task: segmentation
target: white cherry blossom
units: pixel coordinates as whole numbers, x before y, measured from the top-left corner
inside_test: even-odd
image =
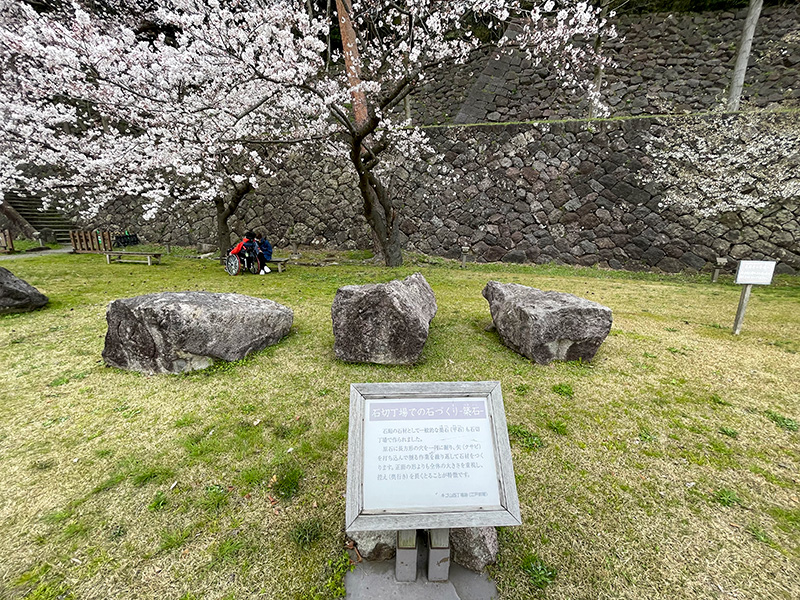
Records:
[[[400,264],[399,204],[386,184],[399,156],[415,158],[430,151],[424,131],[407,123],[399,104],[440,65],[468,60],[480,43],[462,25],[469,14],[500,24],[517,21],[520,33],[512,40],[503,38],[504,50],[522,49],[535,59],[553,55],[566,83],[573,85],[600,59],[584,41],[599,29],[598,10],[583,2],[546,2],[540,7],[513,0],[353,0],[349,17],[357,36],[345,45],[347,52],[326,57],[328,25],[323,15],[309,16],[305,0],[165,0],[155,3],[119,0],[108,12],[89,12],[76,3],[61,12],[38,12],[21,0],[0,0],[0,190],[18,186],[41,193],[48,202],[67,203],[91,217],[120,195],[142,197],[145,217],[154,218],[173,204],[207,203],[216,207],[219,247],[224,251],[231,240],[227,222],[245,196],[279,167],[289,145],[308,144],[351,163],[357,174],[367,218],[388,264]],[[357,119],[352,109],[360,104],[367,116]]]

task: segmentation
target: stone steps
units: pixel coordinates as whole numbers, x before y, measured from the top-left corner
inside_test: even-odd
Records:
[[[63,215],[53,208],[42,210],[42,200],[34,196],[24,194],[18,191],[10,191],[5,194],[5,199],[17,212],[23,218],[37,231],[48,229],[54,232],[56,241],[63,244],[70,243],[69,231],[75,228]]]

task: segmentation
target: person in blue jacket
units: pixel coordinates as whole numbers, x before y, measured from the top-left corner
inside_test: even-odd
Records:
[[[265,265],[267,261],[271,260],[273,250],[272,246],[262,231],[256,234],[256,240],[257,254],[260,266],[260,274],[263,275],[270,272],[270,268]]]

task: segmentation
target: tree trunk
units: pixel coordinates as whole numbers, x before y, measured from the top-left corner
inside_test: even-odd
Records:
[[[220,209],[220,205],[224,206],[224,203],[217,203],[217,212],[216,216],[217,230],[217,243],[220,254],[220,262],[224,264],[227,252],[231,245],[231,230],[228,222],[228,218],[225,214],[224,208],[221,212]]]
[[[745,76],[750,54],[753,36],[760,14],[763,4],[763,0],[751,0],[749,6],[747,17],[746,17],[738,50],[737,57],[732,77],[727,106],[727,110],[731,112],[739,110],[741,95]]]
[[[397,211],[392,207],[389,212],[388,222],[384,222],[387,219],[385,210],[382,209],[384,203],[379,201],[380,208],[374,206],[368,219],[373,230],[373,236],[377,241],[379,245],[385,266],[390,267],[399,267],[403,265],[403,261],[402,252],[399,235],[399,216]],[[375,192],[379,195],[386,192]]]
[[[368,127],[369,115],[366,97],[363,91],[355,88],[362,83],[359,64],[360,60],[357,45],[357,36],[350,15],[352,8],[352,0],[336,0],[336,4],[343,46],[343,51],[352,100],[356,133],[351,128],[351,159],[359,178],[359,187],[364,203],[364,214],[373,232],[373,239],[379,248],[386,266],[392,267],[401,266],[403,262],[399,234],[399,215],[391,200],[388,192],[373,172],[374,165],[370,166],[366,164],[368,151],[361,145],[370,136],[361,129]]]
[[[331,54],[332,50],[331,43],[331,29],[329,25],[327,33],[327,50],[325,70],[326,74],[329,71],[331,62]],[[330,23],[331,9],[331,0],[327,0],[326,15],[326,23]]]
[[[243,183],[234,187],[226,198],[215,198],[217,233],[217,242],[220,253],[220,262],[224,264],[227,252],[231,245],[231,230],[229,224],[230,217],[234,215],[244,197],[253,189],[248,180]]]
[[[336,0],[336,4],[346,69],[350,87],[356,125],[361,126],[368,118],[368,114],[366,97],[363,91],[354,89],[362,83],[360,73],[360,59],[357,44],[357,37],[349,13],[352,6],[351,0]]]
[[[367,170],[360,162],[356,166],[359,176],[359,187],[364,203],[364,214],[373,232],[373,239],[377,244],[382,254],[385,266],[396,267],[402,266],[403,262],[399,231],[399,213],[392,203],[388,191],[371,171]],[[359,153],[355,149],[354,154]]]

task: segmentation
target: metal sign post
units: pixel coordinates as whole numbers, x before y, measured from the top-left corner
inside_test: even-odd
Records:
[[[771,283],[777,261],[740,261],[737,271],[735,282],[737,284],[744,285],[740,298],[739,304],[733,327],[733,335],[739,335],[741,331],[744,317],[752,289],[752,285],[768,285]]]

